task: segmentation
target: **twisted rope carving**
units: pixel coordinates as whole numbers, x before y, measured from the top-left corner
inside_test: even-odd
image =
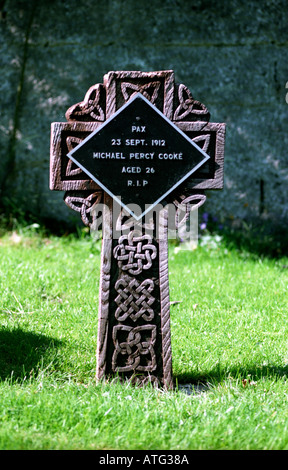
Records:
[[[69,191],[65,193],[64,198],[65,203],[72,209],[78,212],[80,212],[82,221],[86,226],[90,226],[92,223],[92,217],[93,211],[97,204],[101,203],[102,195],[102,191],[94,192],[85,197],[85,196],[81,197],[78,191],[76,194],[78,194],[76,197],[75,192],[71,191],[70,193]]]

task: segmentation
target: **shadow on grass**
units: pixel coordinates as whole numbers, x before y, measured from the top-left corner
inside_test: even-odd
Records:
[[[0,332],[0,380],[4,381],[6,379],[14,381],[37,376],[37,372],[40,367],[42,369],[48,366],[55,355],[55,348],[61,344],[61,341],[55,339],[38,333],[26,332],[19,328],[9,330],[3,328]]]
[[[174,380],[180,384],[189,384],[197,385],[201,384],[204,385],[213,383],[214,384],[220,383],[230,378],[235,379],[256,381],[265,378],[275,379],[276,380],[282,378],[288,378],[288,364],[283,366],[277,366],[272,364],[263,366],[255,364],[250,364],[245,366],[238,365],[227,368],[227,369],[217,366],[210,371],[202,374],[198,372],[184,373],[174,374]]]

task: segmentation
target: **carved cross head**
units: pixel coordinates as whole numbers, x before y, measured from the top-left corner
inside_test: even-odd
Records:
[[[51,131],[51,156],[50,189],[65,191],[64,200],[69,207],[79,212],[85,225],[95,225],[95,210],[103,200],[103,191],[120,198],[120,213],[124,206],[127,211],[126,200],[137,204],[140,200],[149,206],[154,202],[172,203],[176,207],[178,220],[180,210],[185,205],[185,210],[201,206],[205,200],[204,192],[208,189],[223,189],[223,175],[225,123],[209,123],[210,114],[206,106],[194,98],[191,92],[185,85],[175,83],[173,70],[154,72],[122,71],[110,72],[104,76],[103,83],[91,86],[85,95],[83,101],[73,105],[66,112],[67,123],[53,123]],[[128,213],[138,219],[146,212],[141,209],[138,216],[128,209]],[[137,117],[137,95],[142,97]],[[158,118],[157,125],[148,127],[153,118]],[[180,136],[186,143],[173,144]],[[144,113],[143,106],[144,102],[151,104]],[[129,119],[133,105],[135,109],[134,118]],[[186,158],[183,150],[189,152],[189,141],[191,152]],[[146,122],[142,113],[147,114]],[[186,198],[190,198],[188,207]],[[164,130],[165,126],[169,127],[168,131]],[[158,199],[160,188],[162,192]]]

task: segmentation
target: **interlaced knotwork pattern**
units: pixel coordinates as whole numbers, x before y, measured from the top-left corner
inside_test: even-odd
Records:
[[[112,337],[115,348],[112,359],[112,367],[115,372],[142,371],[151,372],[157,368],[156,357],[154,347],[156,340],[156,326],[148,324],[134,327],[123,325],[117,325],[113,327]]]
[[[156,258],[157,254],[156,246],[152,242],[152,237],[148,234],[136,236],[137,232],[131,230],[128,235],[124,235],[119,238],[119,244],[113,249],[113,255],[118,262],[119,268],[133,275],[136,275],[142,272],[142,270],[148,270],[152,265],[152,260]]]
[[[141,317],[146,321],[151,321],[154,316],[154,312],[151,306],[156,299],[151,294],[154,288],[154,283],[152,279],[147,279],[140,283],[134,278],[129,278],[127,279],[123,278],[116,281],[115,288],[118,294],[115,301],[118,306],[115,313],[116,319],[121,322],[129,318],[135,322]]]

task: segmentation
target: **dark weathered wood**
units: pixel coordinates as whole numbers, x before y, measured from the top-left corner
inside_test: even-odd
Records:
[[[170,327],[170,311],[168,265],[168,243],[167,238],[168,218],[175,217],[175,227],[185,223],[190,211],[197,209],[207,200],[203,190],[223,188],[225,123],[208,123],[210,116],[206,106],[195,99],[184,84],[175,84],[173,70],[152,72],[128,71],[113,71],[104,76],[103,84],[96,84],[89,88],[82,101],[70,107],[66,113],[67,122],[52,123],[51,131],[50,189],[65,191],[64,199],[67,205],[80,213],[84,224],[93,227],[97,222],[97,208],[101,201],[103,205],[102,224],[103,240],[102,244],[97,347],[97,380],[116,377],[142,384],[149,382],[165,388],[172,388],[173,384]],[[66,155],[139,92],[211,157],[171,194],[165,203],[171,202],[177,210],[171,215],[164,206],[157,217],[137,221],[115,204],[111,197],[104,191],[80,168]],[[117,232],[115,236],[115,218]]]

